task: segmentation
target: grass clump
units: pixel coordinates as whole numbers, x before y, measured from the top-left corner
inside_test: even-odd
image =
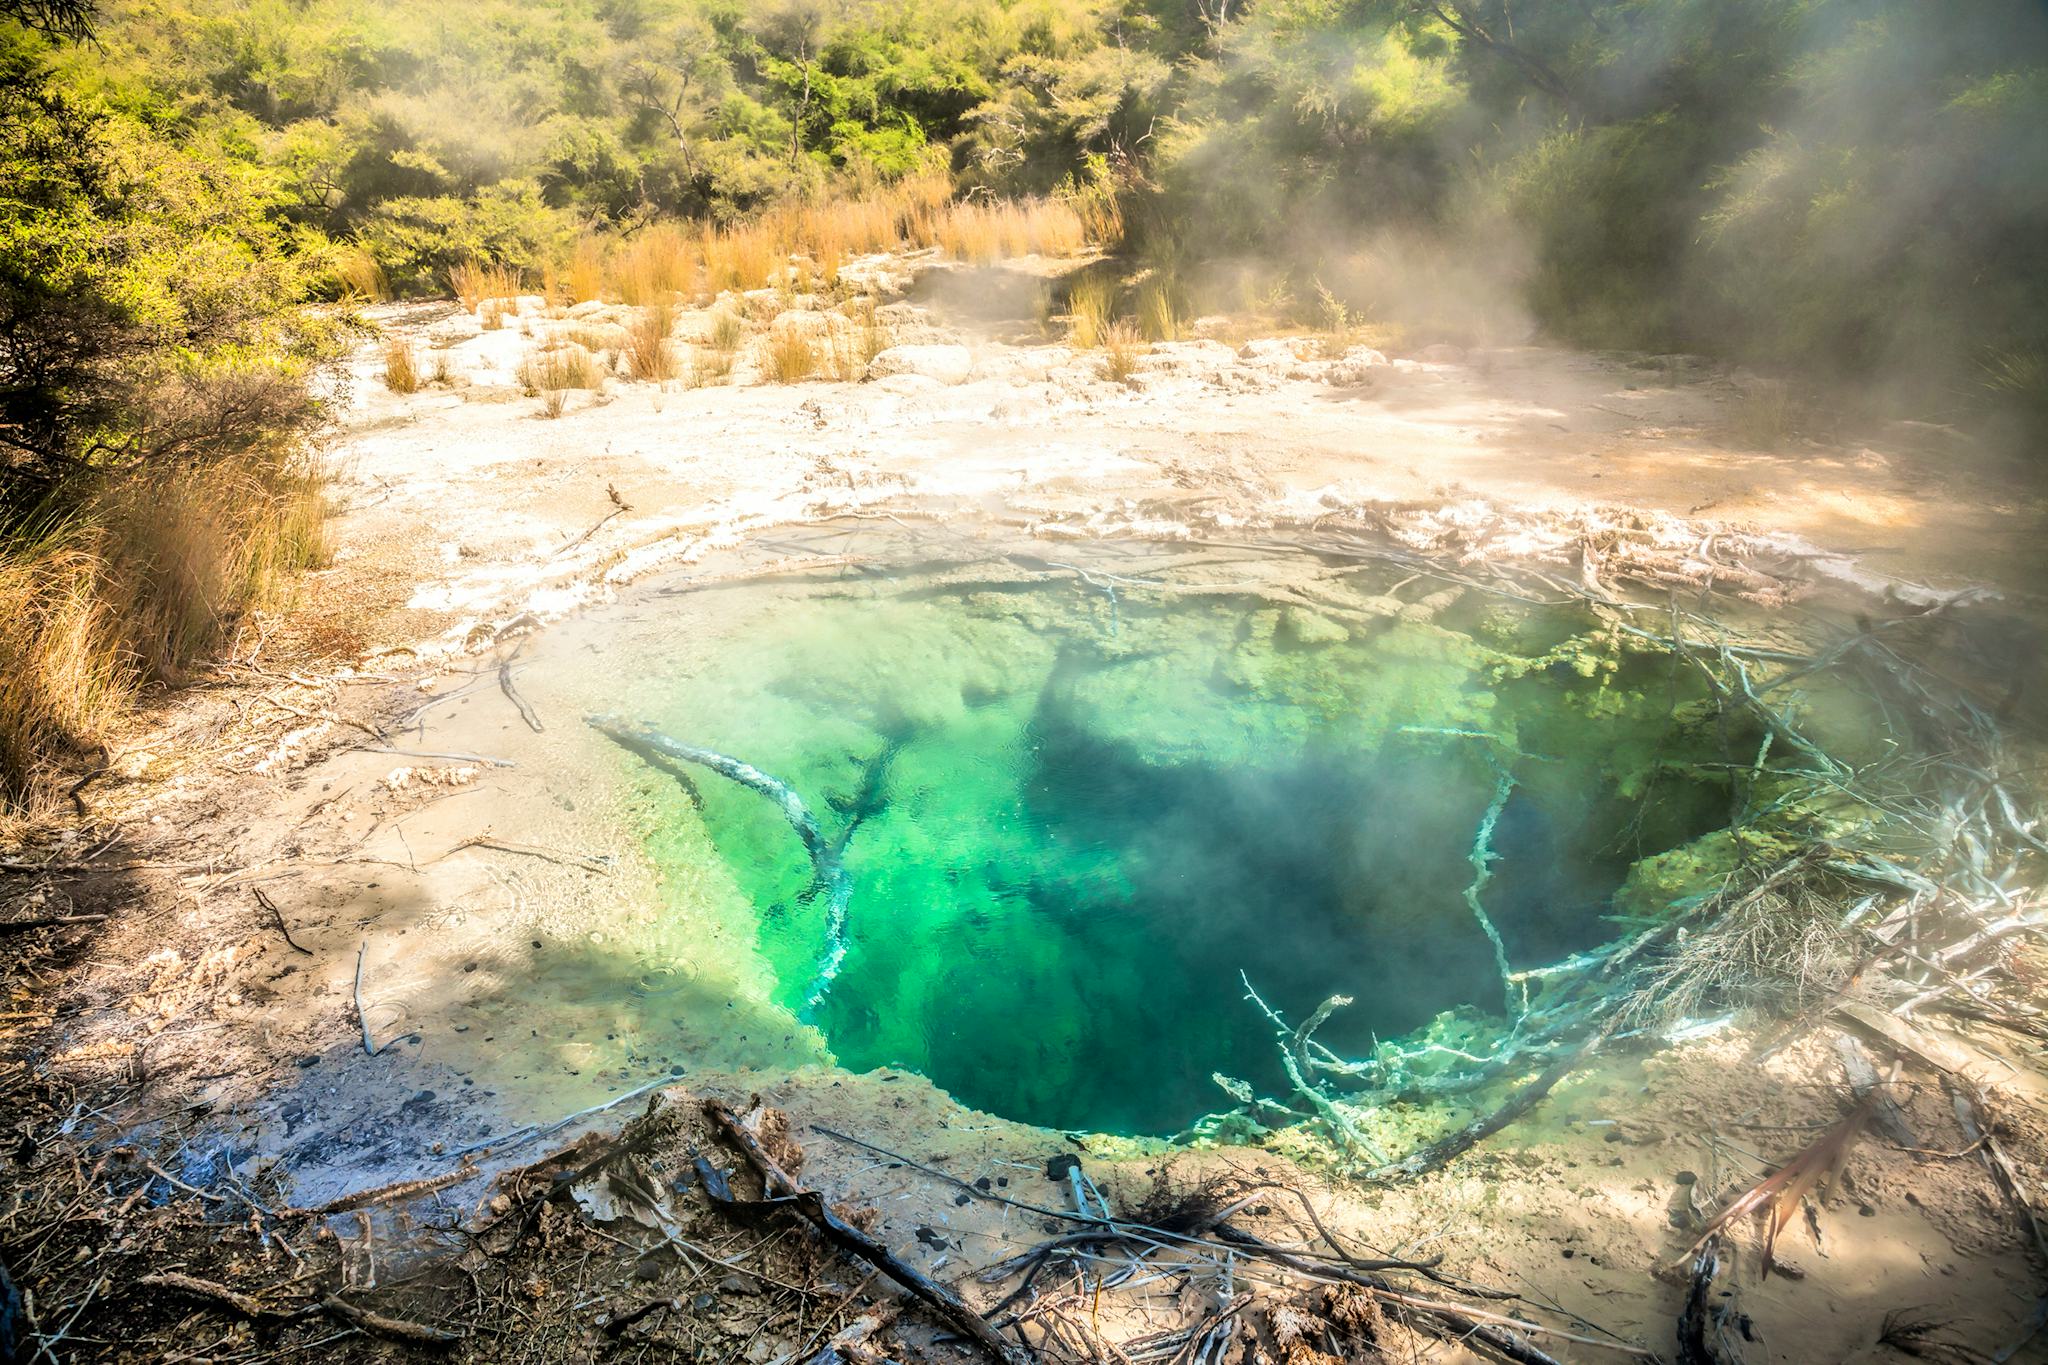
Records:
[[[572,390],[601,390],[603,382],[603,371],[596,358],[581,346],[555,337],[527,351],[518,368],[517,377],[527,393],[541,398],[543,415],[550,418],[560,417],[566,407],[568,393]]]
[[[1733,434],[1741,444],[1759,450],[1776,450],[1791,437],[1797,415],[1796,404],[1789,385],[1781,379],[1763,379],[1741,386],[1732,402],[1730,423]]]
[[[699,388],[724,382],[730,375],[734,364],[734,355],[731,351],[702,350],[693,352],[684,371],[684,382],[691,388]]]
[[[408,339],[393,337],[383,343],[383,382],[390,391],[401,394],[414,394],[422,385],[423,380],[415,348]]]
[[[737,351],[744,337],[746,328],[743,319],[731,309],[720,307],[712,313],[707,342],[713,350],[728,356]]]
[[[1325,358],[1334,359],[1342,356],[1353,343],[1354,321],[1350,308],[1333,292],[1318,281],[1316,285],[1317,303],[1316,316],[1319,348]]]
[[[1154,280],[1146,285],[1140,294],[1138,303],[1137,326],[1145,340],[1153,342],[1171,342],[1179,339],[1183,330],[1183,324],[1171,284],[1163,280]]]
[[[381,265],[367,252],[358,249],[344,252],[336,259],[335,272],[342,298],[371,303],[382,303],[391,297],[389,282]]]
[[[845,312],[851,321],[856,345],[856,351],[863,367],[890,344],[889,332],[880,317],[878,302],[872,294],[863,294],[846,305]]]
[[[467,260],[449,270],[449,284],[457,299],[465,310],[476,312],[485,302],[516,301],[520,284],[520,271],[508,266]]]
[[[1110,281],[1099,276],[1090,276],[1075,283],[1069,295],[1068,341],[1077,349],[1093,349],[1103,344],[1112,324],[1114,301],[1114,288]]]
[[[799,326],[786,326],[773,329],[763,343],[763,373],[774,382],[784,384],[797,383],[809,378],[818,370],[820,357],[812,338]]]
[[[1139,368],[1139,360],[1148,348],[1136,325],[1128,319],[1120,319],[1106,326],[1102,336],[1103,372],[1105,377],[1115,383],[1131,386]]]
[[[621,352],[634,379],[666,382],[676,376],[675,358],[669,340],[674,314],[672,306],[664,301],[645,305],[625,330],[625,344]]]
[[[251,612],[276,606],[288,596],[294,574],[324,557],[322,481],[288,442],[193,464],[146,468],[105,483],[90,499],[38,534],[16,532],[0,562],[0,805],[29,817],[52,812],[59,801],[53,772],[111,737],[137,695],[152,683],[175,683]]]

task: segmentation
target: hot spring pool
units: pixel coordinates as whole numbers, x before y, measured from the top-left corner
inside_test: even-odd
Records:
[[[1504,1013],[1501,966],[1534,967],[1615,936],[1615,918],[1654,912],[1645,870],[1730,820],[1731,789],[1714,762],[1756,744],[1717,719],[1689,665],[1609,630],[1587,611],[1490,595],[1412,571],[1197,554],[1037,548],[960,565],[867,565],[655,594],[613,627],[568,629],[583,682],[546,686],[570,701],[747,765],[801,802],[817,828],[810,848],[781,801],[708,765],[606,744],[619,779],[638,795],[633,817],[662,876],[751,936],[773,1006],[816,1028],[841,1066],[914,1069],[975,1108],[1060,1129],[1168,1136],[1229,1103],[1217,1076],[1285,1095],[1273,1025],[1246,997],[1245,982],[1295,1022],[1332,994],[1354,998],[1318,1036],[1349,1057],[1455,1010],[1478,1020]],[[716,1033],[727,1003],[703,987],[693,945],[672,937],[631,979],[632,1009]],[[834,899],[844,901],[843,961],[831,954]]]

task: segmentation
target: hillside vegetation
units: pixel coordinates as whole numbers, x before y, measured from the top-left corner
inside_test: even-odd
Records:
[[[356,301],[449,293],[484,271],[508,288],[625,296],[642,284],[755,287],[797,246],[829,277],[841,255],[910,244],[969,257],[1107,245],[1149,335],[1194,312],[1249,311],[1342,329],[1363,320],[1438,339],[1706,352],[1863,389],[1889,409],[2031,438],[2048,424],[2048,11],[2026,0],[816,0],[581,0],[414,5],[388,0],[114,0],[93,12],[64,0],[0,0],[0,598],[0,772],[17,795],[30,769],[89,747],[121,697],[200,658],[318,552],[316,490],[296,451],[311,419],[305,376],[349,338]]]

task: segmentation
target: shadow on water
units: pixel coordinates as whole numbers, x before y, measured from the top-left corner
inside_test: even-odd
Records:
[[[1638,857],[1674,847],[1726,821],[1726,788],[1690,776],[1624,792],[1616,751],[1655,772],[1662,743],[1679,759],[1700,737],[1673,739],[1672,706],[1691,695],[1672,660],[1638,660],[1600,684],[1632,702],[1597,720],[1610,744],[1589,749],[1583,675],[1542,671],[1485,685],[1485,703],[1531,751],[1520,755],[1473,731],[1382,734],[1366,745],[1352,732],[1354,673],[1378,667],[1421,708],[1435,689],[1481,685],[1432,658],[1409,669],[1397,656],[1415,643],[1369,631],[1336,659],[1246,634],[1266,607],[1246,602],[1106,610],[1104,594],[979,584],[971,594],[912,584],[891,599],[917,630],[958,643],[929,655],[963,671],[949,711],[932,706],[920,662],[909,679],[886,668],[891,653],[922,657],[910,634],[841,634],[818,622],[786,659],[749,658],[765,701],[727,727],[827,814],[854,878],[852,951],[817,1020],[843,1065],[920,1070],[970,1105],[1053,1127],[1170,1134],[1223,1103],[1217,1073],[1284,1094],[1272,1026],[1246,997],[1240,974],[1297,1022],[1332,994],[1354,997],[1322,1036],[1346,1055],[1370,1054],[1375,1039],[1416,1030],[1446,1009],[1499,1015],[1503,994],[1492,946],[1466,903],[1478,830],[1509,766],[1516,775],[1483,850],[1491,879],[1484,900],[1514,966],[1545,963],[1610,937],[1609,902]],[[701,821],[758,912],[763,947],[790,993],[817,950],[821,915],[800,848],[769,802],[700,777]],[[966,663],[981,618],[1030,611],[1047,660],[991,680]],[[811,665],[819,633],[830,637],[836,677],[821,682]],[[1192,655],[1166,633],[1177,629],[1215,637]],[[849,727],[849,698],[866,720]]]

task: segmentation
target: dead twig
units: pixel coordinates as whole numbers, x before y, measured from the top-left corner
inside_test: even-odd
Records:
[[[1618,1021],[1618,1015],[1610,1014],[1608,1020],[1580,1045],[1552,1063],[1543,1073],[1514,1092],[1504,1103],[1486,1115],[1398,1161],[1376,1168],[1367,1174],[1370,1179],[1412,1179],[1449,1162],[1534,1108],[1567,1074],[1585,1061],[1605,1040]]]
[[[362,1045],[367,1056],[376,1057],[396,1039],[388,1040],[383,1044],[374,1044],[371,1029],[362,1000],[362,985],[364,958],[367,950],[367,937],[360,942],[354,975],[353,1000],[361,1031]]]
[[[481,1173],[474,1167],[466,1162],[455,1170],[436,1176],[397,1182],[344,1196],[314,1208],[279,1210],[279,1216],[306,1217],[322,1217],[356,1210],[373,1205],[433,1192],[462,1182]]]
[[[998,1334],[987,1318],[966,1303],[957,1293],[925,1276],[867,1234],[851,1226],[830,1209],[819,1192],[799,1187],[732,1112],[719,1101],[705,1102],[705,1114],[760,1174],[769,1197],[755,1206],[764,1208],[789,1207],[809,1221],[828,1241],[878,1269],[938,1313],[947,1324],[969,1337],[1006,1365],[1027,1365],[1028,1356]],[[745,1210],[747,1203],[734,1198],[723,1174],[701,1157],[696,1166],[708,1194],[721,1206]]]
[[[460,1343],[467,1338],[462,1334],[408,1320],[386,1316],[347,1302],[336,1295],[330,1295],[320,1301],[320,1308],[331,1316],[374,1335],[407,1345],[445,1349]]]
[[[508,657],[498,664],[497,679],[502,692],[517,710],[523,722],[535,733],[544,733],[544,727],[533,707],[517,690],[513,683],[511,671],[512,657]]]
[[[29,918],[0,921],[0,932],[12,932],[44,927],[106,921],[110,916],[100,913],[93,914],[41,916]]]
[[[312,955],[312,951],[299,944],[294,940],[278,906],[260,887],[251,887],[252,894],[259,905],[269,912],[288,946],[300,954]]]

